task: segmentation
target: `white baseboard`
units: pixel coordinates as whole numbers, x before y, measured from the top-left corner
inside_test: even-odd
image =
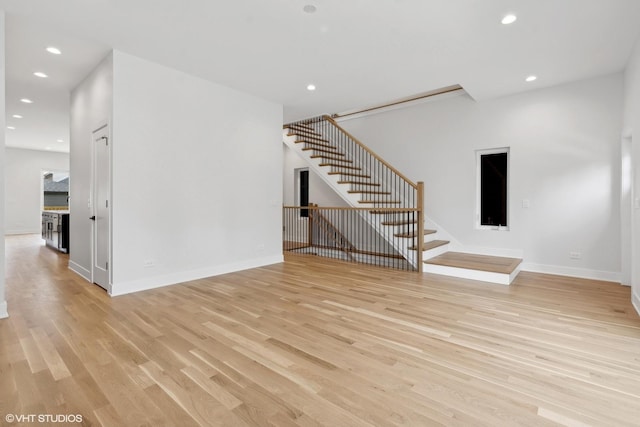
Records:
[[[284,258],[282,254],[272,256],[254,259],[223,265],[210,267],[191,271],[181,272],[160,276],[151,277],[127,282],[112,284],[108,293],[113,297],[141,291],[154,289],[162,287],[195,280],[264,266],[283,262]]]
[[[1,301],[0,304],[0,319],[7,318],[8,316],[7,302],[5,301]]]
[[[522,271],[541,273],[582,278],[620,283],[621,279],[621,273],[577,268],[547,265],[523,262]]]
[[[90,282],[91,282],[91,272],[85,268],[74,262],[70,260],[69,263],[68,268],[75,273],[82,277],[86,280]]]
[[[42,232],[41,228],[37,228],[39,229],[13,229],[5,230],[5,235],[16,235],[35,234],[39,234],[39,236]]]
[[[640,316],[640,297],[632,288],[632,304],[634,307],[639,316]]]

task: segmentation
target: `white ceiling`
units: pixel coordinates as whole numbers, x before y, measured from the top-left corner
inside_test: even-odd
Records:
[[[327,113],[331,113],[369,106],[459,83],[476,101],[623,70],[640,30],[640,0],[233,0],[65,0],[0,0],[0,7],[6,11],[7,124],[17,128],[7,131],[7,145],[68,152],[68,99],[70,90],[113,48],[283,104],[286,121]],[[507,27],[499,21],[508,12],[517,13],[518,21]],[[64,52],[59,57],[48,54],[44,49],[53,44]],[[32,76],[33,71],[43,71],[51,76],[47,80]],[[307,3],[317,6],[316,14],[302,12]],[[523,80],[532,73],[539,79],[531,84]],[[26,96],[35,103],[27,106],[18,100]],[[317,86],[315,93],[305,90],[309,82]],[[13,119],[12,114],[23,114],[23,119]]]

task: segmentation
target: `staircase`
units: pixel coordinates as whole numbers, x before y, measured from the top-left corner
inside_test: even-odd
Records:
[[[425,224],[422,209],[422,184],[412,182],[372,152],[344,130],[328,116],[321,117],[290,124],[285,126],[283,137],[284,143],[306,160],[312,169],[351,207],[358,208],[361,218],[368,224],[417,270],[422,270],[422,260],[446,252],[449,240],[439,238],[437,228],[431,227],[425,230],[423,225],[421,231],[417,224]],[[423,246],[417,243],[423,239]]]
[[[423,183],[414,183],[378,156],[343,129],[328,115],[284,125],[283,142],[304,159],[317,174],[351,207],[358,210],[360,217],[391,245],[415,270],[505,284],[510,284],[519,271],[520,260],[505,258],[497,261],[491,257],[468,259],[474,255],[449,252],[450,242],[454,239],[423,214]]]

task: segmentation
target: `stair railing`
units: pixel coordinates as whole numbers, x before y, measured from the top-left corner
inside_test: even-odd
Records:
[[[384,239],[364,218],[362,214],[370,208],[336,207],[327,207],[309,203],[309,206],[283,206],[283,251],[295,254],[314,255],[346,261],[398,269],[403,270],[416,270],[394,247],[394,244]],[[401,212],[405,213],[408,209],[396,208],[380,208],[389,213]],[[307,216],[301,214],[303,210],[307,212]],[[395,237],[397,241],[402,237]]]
[[[385,207],[406,208],[407,223],[415,223],[417,252],[416,267],[422,272],[424,239],[424,186],[422,182],[415,183],[408,178],[339,125],[331,116],[324,115],[288,124],[284,126],[304,138],[318,143],[318,157],[322,157],[322,161],[333,169],[328,174],[339,175],[339,183],[351,184],[352,188],[351,193],[361,193],[361,206],[371,206],[373,212]],[[322,144],[330,145],[335,148],[323,148]]]

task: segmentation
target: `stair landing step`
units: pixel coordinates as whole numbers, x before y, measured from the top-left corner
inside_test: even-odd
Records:
[[[448,252],[423,262],[426,264],[465,269],[482,271],[509,275],[515,271],[523,260],[516,258],[498,257],[474,254],[455,252]]]
[[[444,240],[431,240],[433,241],[424,242],[423,247],[423,251],[434,249],[445,245],[451,242]],[[412,250],[417,250],[417,246],[413,246],[408,249]]]

